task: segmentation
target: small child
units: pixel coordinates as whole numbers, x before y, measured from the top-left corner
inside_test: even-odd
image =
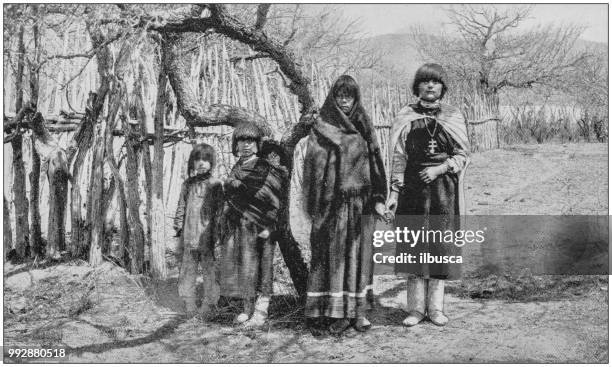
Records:
[[[221,181],[211,177],[211,173],[215,165],[215,151],[209,144],[199,144],[193,147],[188,160],[187,171],[189,176],[182,185],[174,223],[174,227],[180,240],[180,248],[183,252],[178,285],[179,294],[188,313],[196,312],[196,283],[198,264],[201,266],[203,274],[203,286],[204,292],[200,312],[204,315],[216,306],[219,296],[219,287],[216,275],[214,252],[215,243],[218,237],[217,222],[223,206],[223,189]]]
[[[239,158],[225,182],[226,199],[223,248],[222,288],[226,296],[244,299],[244,309],[235,319],[235,323],[241,323],[248,327],[255,327],[263,325],[267,319],[268,307],[273,288],[273,268],[274,244],[269,238],[275,227],[283,197],[283,193],[287,186],[287,172],[282,168],[257,155],[262,151],[262,132],[253,124],[243,124],[235,128],[232,141],[232,151]]]

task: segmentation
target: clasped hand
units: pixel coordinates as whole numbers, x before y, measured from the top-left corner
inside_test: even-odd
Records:
[[[448,164],[443,164],[436,166],[428,167],[424,169],[419,172],[419,177],[424,183],[428,184],[432,182],[439,176],[447,172],[448,168]]]

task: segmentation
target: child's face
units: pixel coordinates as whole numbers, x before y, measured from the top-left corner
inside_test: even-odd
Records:
[[[194,165],[192,175],[197,175],[207,173],[211,168],[211,164],[210,162],[203,159],[199,159],[194,162]]]
[[[258,152],[258,148],[255,140],[253,139],[241,139],[237,141],[237,148],[238,156],[242,158],[250,157]]]
[[[279,166],[280,164],[280,156],[275,152],[270,152],[267,156],[267,160],[272,164],[276,166]]]

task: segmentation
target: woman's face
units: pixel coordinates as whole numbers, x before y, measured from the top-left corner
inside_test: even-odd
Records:
[[[427,102],[433,102],[439,100],[442,94],[443,84],[438,81],[434,80],[430,80],[425,82],[421,82],[418,84],[419,98]]]
[[[352,108],[355,100],[354,97],[343,91],[339,91],[335,96],[335,100],[340,109],[345,113],[349,113]]]
[[[256,140],[252,139],[241,139],[237,141],[237,148],[238,156],[241,157],[249,157],[257,153],[258,149],[257,145]]]

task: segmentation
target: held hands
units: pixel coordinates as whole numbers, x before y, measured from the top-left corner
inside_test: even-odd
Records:
[[[394,218],[394,214],[388,210],[387,206],[381,202],[377,202],[375,205],[374,209],[378,219],[384,222],[387,224],[391,223]]]
[[[374,205],[374,210],[377,216],[381,219],[382,219],[386,221],[385,213],[386,215],[386,205],[381,202],[376,202],[375,207]]]
[[[398,203],[398,192],[394,191],[391,191],[391,192],[388,199],[386,203],[386,209],[384,215],[384,219],[386,223],[390,223],[394,218]]]
[[[448,165],[445,163],[440,165],[426,168],[419,172],[419,176],[422,181],[427,184],[431,183],[432,182],[439,176],[447,172],[448,170]]]

